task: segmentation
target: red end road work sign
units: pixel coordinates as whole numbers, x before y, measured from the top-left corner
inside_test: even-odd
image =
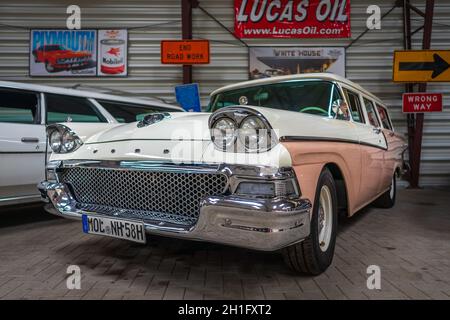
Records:
[[[403,93],[403,113],[414,113],[437,112],[442,112],[443,108],[443,101],[442,94],[432,93]]]
[[[161,43],[161,60],[162,64],[181,64],[185,65],[202,64],[209,64],[210,60],[210,49],[208,40],[162,40]]]

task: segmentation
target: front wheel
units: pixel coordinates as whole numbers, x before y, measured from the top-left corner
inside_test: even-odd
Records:
[[[394,174],[391,181],[391,185],[389,189],[377,199],[373,202],[376,207],[383,208],[391,208],[395,205],[396,195],[396,174]]]
[[[45,62],[45,68],[47,72],[52,73],[56,71],[56,70],[51,63],[47,62]]]
[[[283,249],[283,255],[285,260],[289,267],[298,272],[311,275],[317,275],[325,271],[331,265],[334,254],[337,230],[337,211],[338,213],[336,186],[332,175],[329,170],[325,168],[320,175],[316,191],[313,211],[312,213],[310,227],[311,231],[309,236],[301,242]]]

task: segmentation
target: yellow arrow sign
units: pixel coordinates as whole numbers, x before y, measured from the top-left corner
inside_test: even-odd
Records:
[[[393,76],[393,82],[407,82],[411,83],[428,82],[450,82],[450,50],[411,50],[409,51],[395,51],[394,55]]]

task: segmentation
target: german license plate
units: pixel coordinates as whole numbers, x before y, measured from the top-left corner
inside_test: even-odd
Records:
[[[92,216],[83,214],[82,219],[83,232],[89,234],[103,235],[116,238],[128,240],[140,243],[146,243],[146,238],[145,234],[144,225],[141,223],[126,220],[109,218],[105,217]]]

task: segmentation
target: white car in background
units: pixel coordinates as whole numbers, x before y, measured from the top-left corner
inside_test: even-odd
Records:
[[[62,122],[80,122],[97,131],[104,126],[110,126],[142,120],[144,116],[154,112],[168,111],[173,112],[184,111],[181,107],[165,103],[156,99],[138,98],[47,86],[4,81],[0,81],[0,206],[21,203],[40,201],[40,194],[35,185],[45,178],[45,165],[51,149],[47,148],[46,125]]]

